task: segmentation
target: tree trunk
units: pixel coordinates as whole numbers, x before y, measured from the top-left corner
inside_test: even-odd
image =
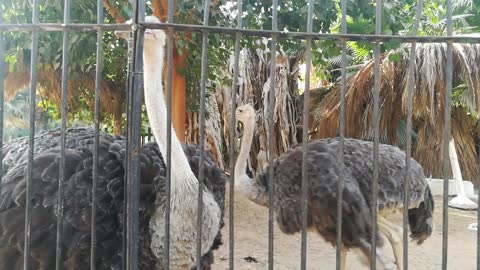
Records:
[[[224,169],[223,154],[221,150],[222,146],[222,126],[221,117],[215,96],[213,95],[207,95],[205,115],[206,113],[205,124],[205,150],[209,152],[222,170]],[[188,112],[187,123],[188,126],[186,136],[187,143],[191,143],[198,144],[200,136],[200,122],[199,113],[195,112]]]
[[[173,48],[174,52],[173,57],[172,82],[172,124],[175,129],[176,134],[180,142],[184,143],[185,141],[186,112],[186,77],[178,72],[178,68],[185,68],[185,64],[187,57],[185,50],[182,55],[178,55],[176,48]]]
[[[255,133],[248,163],[248,169],[253,172],[261,172],[267,162],[268,140],[267,125],[271,77],[268,53],[260,50],[249,50],[245,49],[240,52],[239,67],[239,86],[237,98],[237,106],[249,103],[257,111]],[[273,149],[273,158],[278,157],[293,145],[297,143],[296,132],[296,127],[300,120],[297,105],[299,98],[296,73],[291,71],[297,70],[299,57],[288,57],[284,55],[277,55],[274,86],[275,103],[273,107],[274,112]],[[217,87],[217,94],[222,96],[220,104],[224,126],[223,135],[227,152],[232,147],[238,148],[238,141],[231,147],[229,140],[230,129],[235,129],[235,124],[230,123],[231,113],[231,85]],[[233,68],[233,57],[232,57],[229,70],[225,72],[231,79]]]
[[[107,0],[103,0],[103,2],[104,6],[107,11],[114,19],[116,23],[125,23],[125,20],[120,13],[120,11],[114,6],[110,5],[109,1]]]

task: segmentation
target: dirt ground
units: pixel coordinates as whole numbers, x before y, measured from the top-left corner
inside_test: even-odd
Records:
[[[256,205],[243,198],[239,194],[235,194],[235,214],[234,218],[235,230],[234,261],[235,269],[267,269],[268,255],[268,209]],[[476,231],[467,230],[468,225],[475,222],[477,217],[475,211],[463,211],[449,208],[448,248],[448,270],[466,270],[475,269],[476,259]],[[435,207],[435,226],[432,236],[419,246],[415,243],[409,243],[409,269],[434,270],[441,269],[442,255],[442,198],[437,196]],[[285,235],[275,225],[274,242],[274,269],[300,269],[300,234],[292,235]],[[335,269],[335,248],[321,239],[317,234],[309,233],[308,238],[307,269]],[[227,204],[226,224],[223,230],[224,245],[215,252],[215,263],[212,269],[229,269],[228,197]],[[360,264],[356,253],[349,252],[347,259],[347,270],[370,269]],[[382,250],[392,263],[394,259],[390,246],[385,238],[385,244]],[[401,218],[397,221],[401,224]]]

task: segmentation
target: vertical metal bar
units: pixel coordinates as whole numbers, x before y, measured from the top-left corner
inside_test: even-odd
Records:
[[[28,154],[27,176],[26,189],[26,199],[25,222],[24,246],[23,269],[28,270],[30,269],[30,250],[31,216],[31,210],[32,206],[31,197],[32,192],[31,187],[33,172],[34,146],[36,99],[37,70],[38,48],[38,29],[32,29],[32,36],[31,58],[30,67],[30,94],[29,127]],[[32,23],[33,24],[39,23],[39,5],[38,0],[33,0]]]
[[[96,195],[98,179],[99,143],[99,135],[100,115],[101,109],[100,104],[101,86],[103,66],[103,30],[99,29],[97,30],[96,59],[96,66],[95,89],[95,95],[94,100],[95,104],[94,113],[94,140],[93,163],[92,199],[91,228],[91,247],[90,270],[96,270],[96,249],[97,245],[96,228],[96,204],[97,200]],[[103,0],[97,0],[97,24],[103,24]]]
[[[410,170],[411,162],[411,144],[412,122],[412,113],[414,86],[414,77],[415,75],[414,68],[416,64],[416,41],[414,40],[411,44],[409,60],[408,77],[406,88],[407,92],[407,138],[406,142],[407,146],[406,153],[406,168],[404,188],[404,199],[403,203],[404,207],[403,214],[403,264],[404,270],[408,270],[408,207],[410,200],[410,192],[411,174]],[[423,7],[423,0],[419,0],[417,3],[417,9],[414,23],[412,36],[417,36],[419,25]]]
[[[347,62],[346,53],[347,48],[346,45],[346,40],[342,38],[341,47],[342,52],[341,57],[341,69],[340,100],[339,132],[339,139],[340,141],[338,154],[339,170],[339,176],[337,188],[337,224],[336,231],[337,229],[336,242],[336,269],[339,270],[343,268],[341,259],[343,246],[342,237],[342,213],[344,181],[344,142],[345,120],[345,103],[346,81],[346,60]],[[341,0],[341,34],[347,34],[347,26],[346,17],[347,13],[346,6],[346,0]]]
[[[274,213],[274,181],[275,179],[273,173],[273,149],[274,140],[273,142],[274,120],[275,92],[276,67],[277,35],[272,35],[270,51],[271,56],[270,69],[270,77],[268,117],[268,156],[268,191],[269,210],[268,221],[269,226],[268,237],[268,270],[274,270]],[[278,0],[272,0],[272,31],[278,31],[278,24],[277,20]]]
[[[167,112],[167,128],[166,135],[167,139],[166,146],[166,157],[164,157],[166,161],[166,173],[167,171],[166,183],[165,228],[165,233],[164,268],[169,270],[170,258],[169,254],[170,246],[170,217],[171,207],[170,203],[171,193],[171,154],[172,120],[172,83],[173,61],[173,51],[174,47],[173,40],[173,28],[169,27],[167,35],[167,81],[166,90],[167,94],[166,98]],[[174,0],[168,0],[168,22],[173,23]]]
[[[138,27],[138,22],[145,22],[145,2],[142,0],[136,0],[136,10],[133,22],[137,26],[134,31],[134,56],[133,54],[134,70],[132,79],[134,87],[129,89],[131,99],[131,119],[127,122],[130,137],[129,140],[128,153],[130,172],[127,176],[127,241],[126,245],[127,251],[126,265],[128,270],[134,270],[138,269],[138,223],[139,193],[140,171],[139,165],[141,122],[141,104],[143,84],[143,44],[145,27]]]
[[[128,40],[127,79],[126,85],[127,91],[126,99],[127,109],[127,125],[132,118],[132,100],[129,89],[133,89],[133,81],[134,59],[135,50],[134,41],[135,37],[134,37],[131,32]],[[123,209],[124,209],[122,218],[124,225],[122,229],[122,269],[126,269],[127,249],[127,200],[125,199],[123,203]],[[125,167],[126,168],[124,178],[124,195],[126,199],[126,194],[128,185],[127,180],[130,173],[129,147],[130,144],[129,139],[131,136],[131,129],[127,127],[125,133],[126,140],[126,144]]]
[[[477,268],[475,269],[480,270],[480,229],[479,231],[478,226],[480,223],[480,207],[477,207]],[[480,157],[478,156],[477,157],[477,172],[480,177]],[[477,205],[480,205],[480,196],[478,196],[477,199]],[[478,154],[476,155],[479,155],[480,153],[480,143],[478,146],[477,144]],[[478,189],[478,193],[476,194],[480,194],[480,187]]]
[[[310,81],[311,59],[311,52],[312,38],[307,36],[306,43],[306,54],[305,59],[306,67],[306,71],[304,89],[303,111],[302,146],[302,179],[301,202],[302,219],[301,242],[301,269],[305,270],[307,263],[307,235],[308,211],[308,182],[309,178],[308,173],[308,142],[309,112]],[[310,0],[308,2],[307,29],[307,33],[312,33],[312,24],[314,1]]]
[[[3,152],[4,122],[4,61],[5,57],[4,38],[4,32],[0,30],[0,156],[3,156]],[[0,7],[0,24],[4,23],[3,22],[3,11]],[[1,195],[2,185],[2,174],[0,174],[0,193]],[[0,162],[0,172],[2,172],[2,166],[3,162]]]
[[[378,188],[378,172],[379,150],[379,103],[380,79],[380,41],[376,41],[374,48],[374,56],[375,60],[374,67],[374,87],[373,91],[374,103],[373,130],[374,128],[373,169],[372,200],[372,231],[375,233],[372,233],[371,258],[371,269],[376,270],[376,241],[377,221],[377,210]],[[376,0],[376,17],[375,32],[376,36],[381,34],[381,22],[382,0]]]
[[[64,203],[63,198],[63,184],[65,180],[65,147],[66,139],[67,117],[67,106],[68,84],[68,69],[69,61],[68,38],[69,33],[66,28],[63,30],[62,61],[62,67],[61,102],[61,139],[60,143],[61,147],[60,155],[59,174],[57,198],[57,210],[58,214],[56,234],[56,260],[55,269],[60,270],[62,267],[62,250],[63,228]],[[68,23],[70,19],[70,0],[64,0],[64,24]]]
[[[451,103],[452,87],[453,65],[452,40],[447,40],[446,65],[446,81],[445,112],[444,140],[443,145],[443,158],[442,165],[444,182],[443,189],[443,216],[442,239],[442,269],[447,270],[448,254],[448,214],[449,172],[449,151],[450,127]],[[451,0],[446,0],[447,26],[447,36],[451,37],[453,32],[452,19],[452,5]]]
[[[204,166],[204,158],[205,122],[205,111],[206,89],[205,91],[207,76],[207,64],[208,36],[208,32],[204,30],[202,38],[202,45],[201,68],[201,84],[200,91],[201,89],[200,102],[200,143],[199,143],[201,151],[200,150],[199,167],[199,177],[198,195],[197,232],[197,270],[201,270],[201,260],[202,254],[201,250],[203,205],[203,192],[204,184],[203,182],[204,174],[203,170]],[[204,10],[203,25],[208,26],[210,0],[205,0],[204,6]]]
[[[242,35],[238,31],[235,35],[234,67],[233,76],[233,81],[231,93],[231,110],[230,147],[229,155],[230,157],[230,169],[229,204],[229,269],[234,270],[234,201],[235,173],[235,161],[234,157],[235,153],[235,133],[236,129],[234,127],[236,120],[235,114],[236,108],[237,92],[239,88],[238,82],[240,49],[241,51],[240,43]],[[237,24],[236,29],[242,29],[242,23],[243,5],[242,0],[237,0]]]

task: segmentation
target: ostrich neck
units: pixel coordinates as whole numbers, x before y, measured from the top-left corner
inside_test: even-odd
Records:
[[[254,132],[255,119],[253,117],[249,119],[244,123],[244,132],[243,137],[241,143],[241,147],[239,155],[237,159],[236,165],[235,168],[235,179],[247,174],[246,173],[247,164],[248,156],[250,151],[253,138]]]
[[[150,125],[165,162],[166,163],[167,122],[166,118],[167,114],[166,106],[164,97],[162,80],[163,76],[164,47],[158,45],[146,44],[143,58],[144,62],[144,80],[145,102]],[[171,131],[171,171],[172,179],[171,183],[172,193],[172,197],[180,193],[174,191],[181,189],[185,191],[186,188],[195,189],[197,186],[196,178],[191,169],[187,158],[172,126]]]

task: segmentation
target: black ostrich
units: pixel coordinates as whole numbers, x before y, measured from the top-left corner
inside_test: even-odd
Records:
[[[166,165],[162,157],[165,153],[166,111],[162,89],[162,75],[165,35],[162,30],[146,30],[144,55],[145,67],[145,97],[149,119],[158,143],[149,143],[143,146],[140,155],[139,258],[138,269],[163,269],[163,254]],[[65,159],[64,206],[62,256],[61,261],[65,269],[88,269],[90,260],[92,179],[93,162],[94,130],[90,128],[73,128],[67,130]],[[96,269],[121,269],[121,262],[123,219],[125,159],[125,138],[100,132],[96,222],[97,244]],[[35,135],[35,158],[33,163],[31,241],[30,250],[31,268],[49,270],[55,267],[55,252],[57,213],[56,214],[60,155],[60,130],[53,130]],[[194,145],[187,145],[182,147],[172,129],[172,173],[171,196],[170,269],[189,269],[196,266],[197,203],[200,148]],[[23,269],[24,217],[25,209],[28,141],[25,137],[5,144],[4,150],[1,193],[0,198],[0,269]],[[206,151],[204,167],[204,179],[202,239],[202,269],[210,269],[213,259],[213,252],[221,243],[221,230],[224,214],[225,176]],[[147,22],[159,22],[155,17],[146,17]]]
[[[369,265],[372,234],[376,236],[379,248],[384,244],[377,231],[372,230],[371,188],[373,176],[373,143],[359,140],[346,138],[344,142],[344,156],[345,168],[342,213],[342,269],[344,269],[347,250],[355,248],[360,250]],[[309,190],[307,229],[318,232],[328,243],[336,244],[337,182],[339,169],[337,159],[339,148],[339,138],[312,140],[308,144],[307,164]],[[380,144],[379,149],[378,202],[378,228],[388,239],[393,249],[398,270],[402,269],[402,227],[389,220],[392,214],[403,211],[405,168],[406,154],[396,147]],[[302,227],[301,207],[302,152],[301,145],[297,145],[275,160],[273,166],[275,185],[274,205],[277,222],[282,232],[289,234],[300,232]],[[235,188],[259,205],[268,206],[268,169],[263,168],[264,172],[251,179],[246,173],[247,160],[254,134],[255,112],[252,106],[244,105],[237,108],[236,117],[243,125],[243,135],[241,148],[235,168]],[[415,160],[411,159],[410,203],[408,207],[408,218],[412,239],[420,244],[432,234],[434,202],[421,166]],[[386,269],[386,260],[377,248],[379,265]]]

